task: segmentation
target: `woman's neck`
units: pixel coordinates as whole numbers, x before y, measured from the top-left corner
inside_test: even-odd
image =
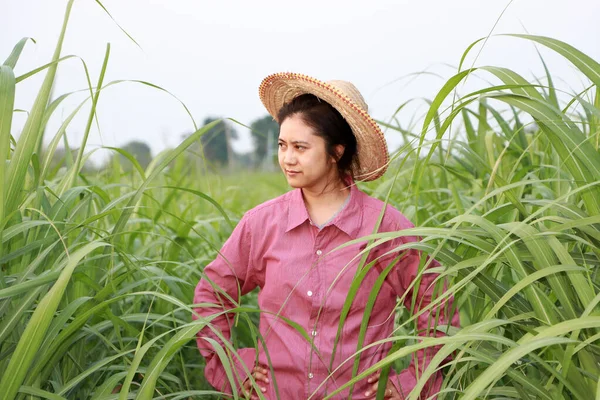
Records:
[[[350,193],[350,189],[343,181],[339,180],[336,185],[331,185],[324,190],[319,192],[315,192],[303,187],[302,192],[307,211],[311,219],[315,224],[320,225],[329,220],[342,206]]]

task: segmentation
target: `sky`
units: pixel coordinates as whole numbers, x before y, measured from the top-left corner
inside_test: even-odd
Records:
[[[262,79],[272,73],[286,71],[303,73],[323,80],[336,79],[349,80],[357,86],[367,101],[371,115],[378,120],[387,121],[401,103],[415,99],[399,116],[401,124],[410,124],[426,111],[426,103],[456,71],[463,52],[473,42],[489,34],[524,33],[547,36],[567,42],[595,59],[600,61],[600,0],[410,0],[306,0],[300,1],[248,0],[102,0],[114,20],[93,0],[75,0],[62,53],[79,56],[59,64],[54,96],[87,88],[83,59],[94,84],[98,79],[107,44],[111,45],[105,83],[115,80],[138,80],[150,82],[169,91],[163,92],[138,83],[123,83],[109,87],[101,94],[98,107],[99,129],[93,126],[88,143],[89,149],[105,146],[121,146],[132,140],[143,140],[151,146],[153,154],[180,143],[183,134],[193,131],[193,123],[181,103],[185,104],[199,126],[207,116],[232,118],[246,125],[267,114],[258,97],[258,87]],[[37,43],[28,43],[15,70],[17,77],[51,60],[65,12],[67,0],[0,0],[0,59],[5,59],[21,37],[33,37]],[[493,36],[482,46],[477,44],[466,58],[466,66],[496,65],[513,69],[526,77],[543,76],[543,68],[532,42],[512,37]],[[550,50],[539,48],[558,85],[568,90],[583,88],[585,83],[570,64]],[[18,83],[15,108],[29,110],[43,79],[43,73]],[[49,121],[46,142],[50,140],[62,122],[85,97],[85,93],[77,93],[69,98]],[[89,110],[84,108],[67,131],[70,144],[75,147],[82,141]],[[253,145],[245,127],[237,126],[240,138],[233,146],[237,152],[251,151]],[[13,122],[13,135],[18,136],[27,114],[17,113]],[[386,137],[392,149],[401,142],[396,131],[387,130]],[[474,88],[483,86],[491,76],[483,74],[469,82]],[[130,40],[121,28],[131,35],[139,45]],[[103,153],[99,151],[94,157],[97,162]]]

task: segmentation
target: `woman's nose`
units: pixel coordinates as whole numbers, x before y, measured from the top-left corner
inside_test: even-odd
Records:
[[[293,153],[292,149],[289,149],[285,151],[284,156],[284,163],[292,165],[295,164],[296,161],[295,156]]]

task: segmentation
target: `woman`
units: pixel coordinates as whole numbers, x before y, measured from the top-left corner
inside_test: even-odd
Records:
[[[366,241],[354,240],[375,233],[380,214],[384,211],[378,232],[395,232],[412,227],[411,223],[396,209],[364,194],[354,184],[354,180],[372,181],[384,173],[389,161],[386,143],[382,132],[367,112],[367,106],[357,89],[351,83],[340,81],[322,82],[301,74],[281,73],[264,78],[259,93],[263,104],[280,125],[278,160],[292,191],[258,206],[246,213],[224,245],[218,257],[204,269],[205,275],[196,288],[194,302],[213,305],[195,309],[198,316],[213,317],[210,328],[204,328],[198,335],[198,347],[207,361],[205,372],[207,380],[217,389],[227,393],[237,392],[258,400],[257,390],[268,399],[320,399],[330,394],[352,379],[357,348],[361,351],[357,372],[361,372],[386,356],[392,344],[384,340],[392,335],[397,297],[402,298],[409,311],[414,300],[416,310],[426,308],[434,295],[435,274],[421,274],[419,286],[413,283],[419,274],[420,254],[414,250],[393,251],[399,246],[418,238],[402,236],[372,249],[365,263],[361,263],[361,255],[366,246]],[[261,310],[259,331],[265,341],[254,348],[241,349],[233,357],[237,376],[228,376],[214,345],[230,338],[232,315],[225,312],[235,306],[241,296],[260,287],[258,303]],[[413,363],[408,369],[397,374],[390,370],[385,391],[385,399],[402,399],[410,393],[416,382],[417,369]],[[437,321],[432,312],[424,312],[416,319],[420,335],[431,335],[434,325],[458,324],[457,313],[450,316],[451,300],[435,308]],[[354,385],[351,394],[353,399],[375,398],[380,377],[378,373]],[[380,288],[360,344],[361,325],[370,293],[382,273],[385,280]],[[442,382],[439,373],[428,382],[424,396],[437,393]],[[342,314],[352,283],[361,280],[347,314]],[[431,349],[428,354],[419,353],[418,372],[422,371],[435,350]],[[347,399],[351,393],[349,387],[334,397]],[[341,317],[345,321],[338,332]],[[298,326],[308,333],[304,336]],[[367,347],[379,341],[384,343]]]

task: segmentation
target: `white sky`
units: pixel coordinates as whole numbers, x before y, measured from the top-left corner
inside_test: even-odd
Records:
[[[129,40],[94,0],[76,0],[62,54],[74,54],[86,60],[93,84],[97,81],[107,41],[111,43],[111,55],[105,80],[132,79],[149,81],[167,89],[186,104],[199,124],[207,116],[231,117],[246,124],[266,114],[257,95],[258,84],[267,74],[283,71],[301,72],[322,79],[342,79],[351,81],[361,90],[375,119],[387,120],[401,103],[412,98],[432,98],[444,82],[442,78],[431,75],[400,79],[409,74],[426,70],[448,78],[453,74],[463,52],[470,43],[488,34],[510,1],[506,0],[305,0],[301,1],[249,0],[103,0],[104,4],[119,24],[139,42],[141,49]],[[126,83],[112,87],[100,96],[98,111],[101,135],[94,127],[89,142],[89,147],[122,145],[133,139],[142,139],[152,147],[154,153],[180,142],[182,133],[192,131],[191,121],[179,103],[167,94],[138,84]],[[515,0],[510,4],[493,33],[528,33],[549,36],[569,43],[600,61],[600,0]],[[3,12],[0,16],[0,61],[5,59],[19,39],[28,35],[38,41],[27,45],[16,70],[17,76],[49,61],[61,26],[67,0],[0,0]],[[544,75],[532,42],[516,38],[493,37],[486,45],[475,64],[504,66],[513,69],[527,77]],[[60,65],[54,96],[87,87],[81,61],[71,59]],[[582,88],[583,84],[571,65],[543,47],[542,53],[556,79],[563,78],[563,88]],[[42,74],[18,84],[16,108],[29,109],[42,79]],[[78,94],[49,122],[49,134],[55,133],[60,123],[84,97]],[[87,118],[87,110],[75,120],[68,131],[72,147],[81,140]],[[414,102],[420,106],[403,111],[401,120],[407,122],[425,111],[424,102]],[[251,147],[248,133],[238,126],[242,138],[233,146],[239,151],[249,151]],[[13,120],[13,134],[18,134],[24,122],[24,114],[20,113]],[[391,131],[386,135],[391,146],[398,143],[398,135]],[[477,46],[468,59],[469,66],[481,47]]]

